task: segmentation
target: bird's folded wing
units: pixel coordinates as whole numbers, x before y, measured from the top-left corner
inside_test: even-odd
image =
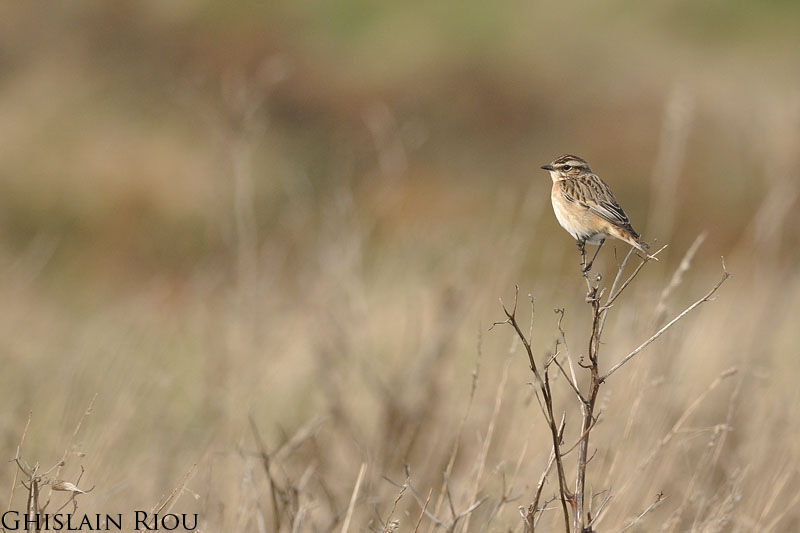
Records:
[[[623,227],[631,226],[627,216],[618,204],[604,201],[594,204],[586,206],[594,213],[613,224]]]
[[[629,219],[616,200],[608,186],[597,178],[592,180],[587,179],[569,180],[563,180],[561,190],[565,199],[588,209],[593,213],[613,224],[623,227],[631,226]]]

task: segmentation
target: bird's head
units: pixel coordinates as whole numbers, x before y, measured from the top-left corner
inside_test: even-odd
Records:
[[[551,178],[554,182],[559,180],[573,178],[583,173],[592,172],[587,162],[578,156],[567,154],[556,159],[549,164],[544,165],[539,168],[549,171]]]

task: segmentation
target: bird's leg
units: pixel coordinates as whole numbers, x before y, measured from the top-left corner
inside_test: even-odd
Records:
[[[581,266],[582,272],[584,275],[587,271],[586,265],[585,240],[576,240],[576,244],[581,255]]]
[[[591,268],[600,250],[605,241],[605,239],[601,239],[595,252],[592,258],[589,262],[587,266],[586,264],[584,268],[584,273],[588,272]]]

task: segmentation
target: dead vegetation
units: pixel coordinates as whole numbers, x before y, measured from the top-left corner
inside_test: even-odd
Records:
[[[758,92],[765,102],[719,102],[721,73],[707,72],[695,86],[630,75],[633,87],[659,87],[640,98],[580,82],[573,94],[526,77],[545,64],[484,71],[470,53],[451,58],[438,48],[444,67],[415,67],[386,81],[374,64],[370,81],[289,39],[287,47],[206,42],[201,21],[176,33],[161,21],[133,30],[110,4],[86,33],[88,46],[53,50],[74,38],[74,27],[42,26],[54,36],[23,56],[1,97],[11,146],[4,162],[5,182],[0,256],[0,336],[5,367],[0,382],[7,403],[1,418],[10,508],[26,513],[59,509],[103,513],[135,510],[198,512],[198,531],[442,531],[794,531],[800,527],[800,451],[793,432],[800,414],[795,375],[800,285],[796,264],[798,176],[797,98]],[[640,215],[645,235],[670,244],[655,266],[606,245],[591,276],[580,280],[571,242],[552,220],[546,184],[531,177],[529,167],[565,137],[589,148],[611,167],[607,174]],[[94,107],[101,86],[132,107]],[[605,123],[610,115],[621,119],[600,137],[571,125]],[[179,45],[175,56],[139,53],[162,40]],[[128,65],[131,56],[142,60],[118,79],[95,66]],[[529,27],[517,33],[522,52],[495,55],[527,61]],[[33,19],[1,38],[29,42]],[[70,124],[65,133],[37,142],[55,124]],[[722,252],[735,277],[718,272]],[[508,298],[514,285],[533,298]],[[505,295],[506,315],[499,315],[497,295]],[[102,28],[115,28],[125,39],[113,40]],[[65,109],[88,113],[75,123]],[[500,317],[513,327],[488,327]]]

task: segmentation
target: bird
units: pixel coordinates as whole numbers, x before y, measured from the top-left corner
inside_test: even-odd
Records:
[[[549,172],[553,183],[551,197],[554,212],[559,223],[576,241],[582,257],[582,268],[584,274],[589,271],[606,238],[614,237],[632,246],[645,254],[647,259],[657,259],[647,253],[648,246],[633,228],[627,215],[619,204],[608,185],[593,172],[586,161],[580,157],[570,154],[566,154],[539,168]],[[599,246],[588,265],[585,260],[585,243]]]

